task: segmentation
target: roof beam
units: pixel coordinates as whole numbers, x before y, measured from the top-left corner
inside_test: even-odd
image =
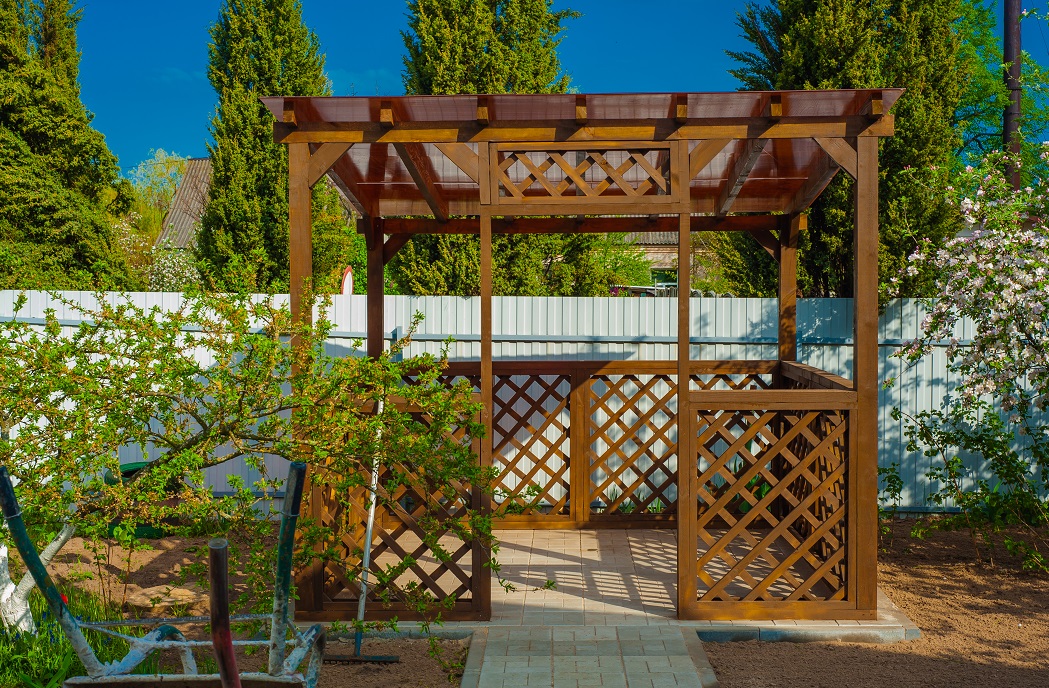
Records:
[[[593,233],[677,231],[680,219],[674,216],[651,219],[634,217],[587,217],[580,219],[573,217],[540,217],[513,219],[493,218],[493,232],[500,234],[543,233]],[[479,221],[477,217],[453,218],[444,223],[428,218],[391,217],[384,220],[384,232],[391,236],[423,234],[477,234],[479,230]],[[707,216],[692,216],[691,221],[691,231],[722,231],[769,232],[778,227],[779,215],[738,215],[722,218]]]
[[[421,144],[415,143],[395,143],[394,147],[427,204],[435,217],[442,222],[446,221],[449,216],[447,201],[442,197],[436,186],[436,176],[431,163]]]
[[[743,150],[736,158],[715,205],[716,214],[723,217],[729,212],[751,171],[756,164],[768,140],[761,138],[757,139],[744,141]]]
[[[296,125],[280,122],[274,123],[274,139],[279,143],[316,142],[385,143],[408,142],[554,142],[621,141],[633,142],[716,139],[750,139],[887,137],[894,134],[894,118],[891,113],[872,120],[869,116],[825,117],[784,117],[777,120],[770,118],[741,117],[690,119],[683,126],[671,118],[651,120],[589,120],[587,127],[580,127],[573,119],[506,122],[458,121],[397,122],[388,128],[377,122],[307,122]],[[488,108],[486,104],[482,112],[487,116]]]
[[[576,95],[575,114],[575,120],[577,124],[581,126],[587,124],[588,120],[586,97],[585,95]]]

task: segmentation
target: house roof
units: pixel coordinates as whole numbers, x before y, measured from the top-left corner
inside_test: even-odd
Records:
[[[170,207],[163,221],[162,231],[156,242],[158,246],[166,243],[176,248],[186,249],[192,247],[203,211],[207,200],[212,168],[210,158],[188,158],[183,177],[172,199]]]
[[[689,161],[688,197],[692,213],[721,216],[730,213],[796,213],[808,206],[840,167],[840,142],[859,136],[890,136],[894,130],[890,111],[903,89],[700,93],[517,95],[474,95],[375,97],[265,97],[261,99],[276,118],[275,139],[285,143],[310,143],[314,152],[327,143],[337,147],[331,175],[362,214],[374,217],[480,214],[479,174],[492,173],[492,191],[510,200],[572,202],[571,196],[593,195],[584,186],[600,189],[603,202],[673,194],[669,160],[674,141],[686,141]]]

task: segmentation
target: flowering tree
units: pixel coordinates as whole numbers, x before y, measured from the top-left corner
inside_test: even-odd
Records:
[[[954,501],[970,529],[1007,524],[1024,524],[1032,536],[1022,541],[1006,540],[1010,549],[1024,556],[1027,567],[1045,568],[1045,539],[1037,533],[1049,523],[1045,497],[1049,482],[1049,430],[1044,413],[1049,399],[1049,184],[1040,179],[1014,192],[1004,170],[1021,162],[998,155],[957,174],[952,187],[963,224],[962,231],[939,250],[924,246],[911,256],[909,270],[930,269],[937,277],[938,298],[930,301],[920,336],[897,354],[913,363],[930,353],[935,343],[945,343],[949,370],[958,376],[958,384],[939,410],[908,419],[911,445],[944,460],[931,475],[942,487],[932,498],[938,503]],[[973,455],[994,478],[966,482],[963,455]],[[960,341],[958,331],[961,320],[970,319],[975,329],[970,342]]]
[[[15,492],[37,543],[52,543],[52,556],[69,537],[72,523],[83,536],[97,541],[119,539],[126,548],[135,546],[137,525],[155,526],[177,535],[224,535],[245,548],[238,561],[249,585],[241,604],[265,607],[272,587],[273,523],[266,502],[280,486],[267,471],[267,456],[312,462],[315,483],[347,490],[364,485],[376,459],[389,473],[386,488],[395,492],[398,485],[433,497],[432,509],[418,520],[434,543],[446,535],[492,544],[487,521],[469,508],[452,514],[438,502],[441,494],[463,484],[485,487],[491,478],[471,450],[471,440],[485,430],[475,419],[480,409],[469,383],[447,384],[441,379],[444,360],[428,356],[400,359],[398,349],[377,359],[329,354],[325,344],[332,325],[322,316],[315,325],[295,326],[287,309],[248,295],[190,294],[175,311],[144,310],[120,295],[98,295],[94,307],[65,301],[83,320],[77,328],[67,331],[52,310],[40,326],[17,318],[0,324],[0,461],[18,481]],[[204,469],[240,458],[259,471],[261,479],[251,487],[231,478],[234,496],[214,498]],[[122,475],[118,451],[131,446],[151,461],[132,475]],[[332,539],[322,526],[303,518],[303,534],[316,541]],[[0,562],[0,593],[16,594]],[[304,566],[319,548],[305,546],[300,560]],[[32,585],[17,587],[22,602]]]

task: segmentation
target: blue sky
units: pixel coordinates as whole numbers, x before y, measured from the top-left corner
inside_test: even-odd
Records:
[[[78,37],[82,55],[80,74],[83,100],[126,172],[157,148],[187,156],[206,156],[208,123],[217,99],[206,78],[208,28],[217,18],[221,0],[180,0],[171,4],[138,0],[86,0]],[[562,63],[581,92],[735,90],[735,81],[726,71],[731,65],[723,50],[742,46],[733,22],[742,1],[673,0],[655,4],[628,0],[556,0],[555,7],[572,7],[585,15],[570,23],[560,50]],[[404,0],[303,0],[305,23],[316,32],[327,58],[327,70],[336,95],[400,94],[403,45],[400,35],[406,24]]]
[[[205,156],[209,120],[217,98],[206,78],[208,28],[217,18],[221,0],[182,0],[156,3],[150,0],[83,0],[84,16],[79,28],[82,98],[126,172],[159,148],[186,156]],[[581,92],[734,91],[737,82],[726,72],[733,64],[723,51],[747,49],[733,21],[744,0],[555,0],[555,8],[572,7],[584,15],[569,23],[560,51],[562,63]],[[403,44],[400,35],[406,24],[404,0],[302,0],[305,21],[318,35],[336,95],[394,95],[403,93],[401,78]],[[1024,47],[1043,61],[1047,53],[1045,36],[1025,28]]]

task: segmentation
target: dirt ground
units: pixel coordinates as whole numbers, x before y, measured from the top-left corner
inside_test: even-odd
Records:
[[[910,521],[895,523],[893,541],[880,556],[880,587],[919,627],[923,636],[917,641],[887,645],[836,643],[706,643],[704,647],[723,688],[838,687],[861,688],[922,688],[984,686],[1028,688],[1049,686],[1049,577],[1019,572],[1017,562],[999,546],[995,566],[977,563],[969,534],[933,532],[924,541],[909,537]]]

